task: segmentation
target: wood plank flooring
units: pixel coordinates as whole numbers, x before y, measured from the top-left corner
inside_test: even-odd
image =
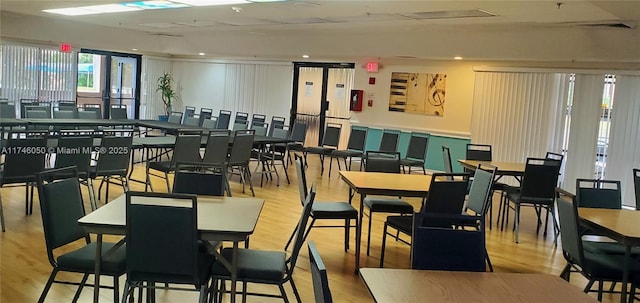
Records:
[[[46,253],[39,206],[36,198],[33,215],[24,216],[24,187],[0,188],[8,231],[0,234],[0,302],[36,302],[51,272]],[[502,231],[494,226],[492,230],[487,230],[487,245],[495,270],[502,272],[532,272],[558,275],[565,263],[560,247],[555,247],[551,230],[546,237],[535,233],[535,217],[533,209],[524,209],[521,221],[520,244],[515,244],[511,228]],[[292,183],[288,185],[282,173],[279,186],[273,181],[266,181],[260,188],[260,175],[253,178],[257,197],[264,198],[266,202],[255,232],[251,239],[251,248],[270,250],[282,250],[299,217],[301,209],[294,165],[290,165],[288,171]],[[373,302],[364,284],[354,270],[355,234],[351,232],[351,249],[345,253],[343,249],[343,229],[329,228],[317,228],[312,231],[308,239],[316,243],[327,269],[334,302]],[[349,189],[340,178],[335,167],[329,179],[327,171],[321,176],[317,157],[309,156],[308,182],[317,184],[317,201],[346,201]],[[380,253],[382,229],[385,215],[374,215],[371,250],[371,256],[365,255],[367,217],[364,221],[361,267],[378,267]],[[308,251],[304,245],[293,275],[304,302],[314,302],[309,266]],[[386,252],[385,267],[409,268],[409,246],[389,239]],[[157,295],[157,302],[197,302],[197,292],[164,291],[160,290]],[[70,302],[75,290],[74,286],[54,284],[47,298],[47,302]],[[249,285],[251,291],[267,291],[278,293],[276,286]],[[235,176],[231,183],[234,196],[243,197],[238,180]],[[85,288],[79,302],[91,302],[92,288]],[[584,287],[586,281],[574,273],[571,283],[580,288]],[[153,178],[154,188],[158,191],[167,191],[163,180]],[[122,194],[122,188],[112,185],[110,189],[110,200]],[[112,293],[108,290],[101,290],[101,301],[112,302]],[[276,299],[249,297],[248,302],[282,302]],[[79,281],[80,275],[61,273],[58,277]],[[144,168],[138,165],[133,173],[136,178],[143,179]],[[605,302],[619,301],[618,295],[605,295]],[[142,185],[131,182],[131,190],[144,190]],[[290,297],[294,301],[290,285],[285,285]],[[101,283],[111,283],[110,278],[101,278]],[[418,206],[419,200],[413,198],[411,202]],[[494,199],[497,210],[498,195]],[[86,189],[82,188],[87,202]],[[357,194],[353,201],[359,201]],[[104,237],[113,240],[117,238]]]

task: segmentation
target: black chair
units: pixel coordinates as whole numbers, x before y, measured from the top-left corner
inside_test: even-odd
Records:
[[[314,293],[315,303],[333,303],[332,297],[329,286],[326,268],[325,267],[320,255],[313,241],[309,241],[308,244],[310,264],[310,268],[313,286]]]
[[[90,188],[95,188],[92,181],[101,178],[101,182],[98,188],[97,200],[100,200],[100,194],[103,186],[106,182],[105,201],[108,202],[109,186],[111,179],[115,178],[119,179],[121,185],[124,191],[128,191],[128,180],[127,176],[132,150],[132,136],[131,131],[127,132],[124,130],[118,130],[119,136],[112,134],[108,134],[102,138],[97,161],[95,166],[90,166],[89,171],[89,176]],[[92,205],[93,209],[97,209],[97,205]]]
[[[218,172],[222,175],[224,183],[228,196],[231,196],[231,192],[228,181],[227,174],[227,162],[229,155],[229,145],[231,138],[228,130],[216,130],[208,132],[207,143],[204,152],[202,163],[207,166],[206,169],[214,172]]]
[[[491,145],[481,144],[471,144],[471,143],[466,145],[466,154],[465,158],[468,160],[488,161],[492,161],[492,150]]]
[[[580,272],[589,282],[585,285],[584,292],[589,292],[596,281],[598,281],[598,300],[602,301],[603,286],[603,282],[608,281],[613,282],[617,282],[622,280],[625,263],[625,256],[618,254],[594,253],[584,249],[583,243],[579,229],[579,221],[577,205],[569,197],[561,196],[557,199],[557,203],[563,256],[567,260],[567,264],[559,275],[569,282],[571,271]],[[640,267],[636,260],[631,260],[629,265],[632,271],[637,271]]]
[[[226,185],[224,181],[224,172],[209,170],[206,168],[214,168],[219,169],[219,166],[209,166],[203,163],[178,163],[174,174],[173,193],[190,194],[213,196],[223,196],[226,190]]]
[[[429,134],[419,133],[412,132],[411,134],[409,143],[406,155],[406,157],[401,160],[402,170],[405,174],[405,167],[408,167],[408,173],[411,173],[411,167],[420,167],[426,176],[426,170],[424,166],[426,161],[428,146]]]
[[[244,121],[248,122],[248,120],[249,114],[245,112],[237,112],[235,117],[234,122]]]
[[[307,125],[305,122],[296,121],[293,126],[289,134],[289,138],[291,142],[286,143],[285,148],[287,156],[289,163],[292,163],[291,151],[295,151],[304,152],[304,144],[306,139]]]
[[[177,163],[194,163],[201,162],[200,154],[201,138],[201,133],[197,131],[186,132],[188,131],[182,131],[177,134],[173,151],[170,161],[152,161],[148,163],[146,170],[146,182],[150,185],[150,176],[153,176],[165,179],[168,192],[171,192],[169,181],[168,174],[175,171]],[[163,175],[159,175],[151,173],[150,170],[158,171],[163,173]]]
[[[79,285],[72,302],[77,301],[89,275],[95,272],[96,243],[90,240],[89,234],[76,222],[85,215],[85,211],[79,181],[77,177],[77,170],[73,167],[61,169],[55,169],[37,174],[38,190],[44,234],[48,259],[53,269],[38,302],[44,302],[48,292],[53,283]],[[126,272],[126,256],[125,247],[115,243],[102,242],[102,252],[109,251],[113,252],[102,258],[100,274],[114,277],[113,287],[106,287],[114,290],[114,302],[118,302],[119,294],[118,278]],[[62,271],[77,273],[82,273],[83,277],[80,283],[55,280],[57,273]],[[67,245],[81,239],[85,240],[85,245],[74,250],[67,250],[74,245]],[[56,256],[53,251],[63,247],[68,247],[65,253]],[[63,179],[56,179],[57,176],[67,176]]]
[[[77,110],[70,110],[58,109],[54,109],[53,114],[53,118],[56,119],[74,119],[78,117],[78,113]]]
[[[89,171],[91,160],[92,151],[94,151],[93,144],[93,134],[91,131],[73,130],[63,130],[58,138],[54,164],[53,168],[62,168],[71,166],[75,166],[80,180],[87,185],[90,200],[93,206],[95,203],[94,191],[89,180]]]
[[[95,119],[102,119],[103,115],[102,109],[102,105],[98,103],[87,103],[89,104],[84,104],[82,108],[84,113],[85,112],[93,112],[93,118],[88,117],[90,116],[84,117],[81,118]]]
[[[273,136],[273,133],[274,129],[280,129],[284,128],[286,120],[286,118],[284,117],[277,116],[273,116],[271,121],[269,130],[268,135],[269,136]]]
[[[302,302],[292,276],[295,268],[296,262],[304,241],[304,234],[313,206],[316,191],[313,185],[305,200],[304,207],[296,228],[294,245],[289,258],[285,251],[267,251],[248,249],[240,249],[235,256],[237,261],[237,281],[244,281],[243,290],[243,302],[246,302],[246,295],[252,295],[268,297],[277,297],[282,298],[285,302],[289,302],[283,285],[288,282],[290,283],[297,301]],[[222,302],[222,294],[226,291],[224,290],[225,280],[231,280],[230,271],[219,261],[213,264],[212,274],[214,302]],[[280,291],[280,295],[251,293],[246,292],[247,283],[254,283],[278,285]],[[230,248],[224,248],[221,253],[225,259],[230,260],[234,251]],[[219,296],[215,296],[218,292]]]
[[[191,126],[200,126],[200,121],[199,117],[195,116],[190,116],[192,117],[185,117],[183,123],[184,125]]]
[[[192,106],[185,106],[185,108],[183,116],[182,124],[187,124],[186,122],[187,118],[190,118],[195,117],[195,112],[196,108]]]
[[[600,208],[617,209],[622,209],[621,182],[612,180],[586,179],[576,179],[576,202],[578,207]]]
[[[181,112],[171,112],[168,118],[167,122],[178,124],[180,124],[183,118],[183,113]]]
[[[266,116],[262,114],[253,114],[252,116],[251,123],[251,127],[252,127],[257,124],[258,125],[263,125],[266,121]],[[267,124],[268,126],[268,123]]]
[[[634,167],[633,172],[634,192],[635,194],[636,210],[640,210],[640,169],[635,169]]]
[[[23,133],[10,133],[6,145],[6,152],[4,156],[4,162],[2,166],[2,171],[0,171],[0,187],[4,187],[8,185],[25,185],[25,214],[31,214],[33,209],[33,188],[36,182],[35,174],[44,171],[47,141],[46,135],[41,133],[36,136],[30,137],[31,134]],[[2,202],[0,197],[0,218],[2,225],[2,231],[5,232],[4,216],[2,212]],[[23,136],[27,136],[27,138],[19,138]]]
[[[251,158],[251,152],[253,147],[253,143],[255,135],[253,130],[243,130],[235,132],[231,149],[227,163],[228,171],[232,171],[235,169],[239,170],[239,174],[242,182],[243,194],[245,190],[245,182],[248,182],[253,196],[255,196],[251,178],[251,172],[249,167],[249,163]]]
[[[321,165],[321,176],[324,171],[324,162],[325,156],[330,155],[333,151],[338,149],[338,146],[340,141],[340,137],[342,126],[342,124],[332,123],[327,123],[321,145],[314,147],[307,147],[303,148],[303,153],[304,157],[305,165],[307,165],[307,154],[316,154],[319,156]]]
[[[264,137],[267,136],[268,130],[269,128],[269,124],[264,122],[253,121],[249,129],[251,129],[255,131],[255,135]]]
[[[443,159],[444,169],[445,173],[453,173],[453,169],[451,159],[450,151],[449,147],[445,146],[442,146],[443,155]]]
[[[564,155],[557,153],[551,152],[547,152],[545,156],[545,159],[551,159],[556,160],[563,161],[564,157]]]
[[[3,101],[1,102],[0,103],[0,118],[7,118],[12,119],[16,118],[16,106],[14,102],[7,101]]]
[[[370,252],[371,232],[371,225],[373,213],[378,212],[401,214],[412,214],[414,211],[413,206],[404,200],[397,198],[390,198],[378,196],[368,196],[364,198],[364,206],[369,209],[369,216],[367,240],[367,256]],[[365,158],[365,171],[370,172],[395,173],[399,174],[401,169],[400,166],[400,154],[397,152],[383,152],[367,151]],[[389,178],[394,178],[391,174]]]
[[[384,129],[378,151],[385,152],[396,152],[399,139],[401,132],[397,130]]]
[[[123,104],[121,105],[116,104],[112,104],[110,108],[110,119],[120,119],[124,120],[128,119],[127,106]]]
[[[428,194],[422,205],[421,209],[418,213],[430,213],[443,215],[455,215],[459,216],[462,212],[465,199],[468,182],[468,174],[443,174],[437,173],[432,175],[431,181]],[[399,232],[411,236],[413,232],[413,216],[388,216],[385,222],[382,240],[380,267],[383,267],[386,244],[386,236],[389,235],[404,243],[411,244],[399,238],[398,234],[393,234],[387,231],[390,227]],[[430,226],[435,227],[447,227],[452,224],[449,219],[445,220],[435,220],[431,220]]]
[[[314,202],[310,217],[311,216],[312,220],[308,228],[303,235],[305,240],[317,220],[344,220],[345,224],[342,226],[338,225],[326,226],[314,226],[320,228],[332,228],[330,227],[340,228],[344,227],[344,248],[345,252],[349,249],[350,229],[352,227],[351,220],[355,221],[356,234],[360,234],[360,227],[358,224],[358,212],[352,205],[347,202]],[[300,157],[296,155],[296,170],[297,172],[300,200],[303,205],[308,193],[305,168]],[[284,248],[287,249],[294,237],[296,231],[295,229]]]
[[[195,195],[137,192],[126,192],[126,228],[127,250],[126,254],[127,264],[126,268],[127,278],[125,285],[123,302],[126,302],[126,297],[133,293],[133,289],[137,287],[151,289],[194,290],[199,291],[199,302],[206,302],[211,269],[214,258],[199,249],[198,234],[197,204]],[[155,283],[166,283],[190,285],[196,289],[155,286]],[[180,199],[180,204],[173,202]],[[149,197],[154,199],[140,199]]]
[[[206,120],[210,120],[212,117],[213,109],[209,108],[201,108],[199,116],[199,124],[197,125],[204,127],[204,121]]]
[[[361,158],[360,169],[362,169],[362,158],[363,158],[366,141],[367,136],[368,128],[364,127],[352,126],[346,150],[333,150],[330,154],[330,161],[329,178],[331,174],[333,159],[335,159],[338,165],[338,169],[341,170],[340,163],[340,159],[343,159],[345,167],[345,169],[350,170],[351,168],[352,158]],[[347,159],[349,160],[347,165]]]
[[[202,120],[202,122],[201,126],[204,128],[210,129],[211,130],[218,129],[217,125],[218,123],[218,117],[215,117],[213,116],[208,119],[206,119]]]
[[[217,129],[228,129],[229,127],[232,112],[227,110],[220,110],[216,126]]]
[[[483,217],[473,217],[457,215],[433,213],[415,213],[414,217],[411,247],[411,268],[418,270],[436,270],[486,272],[486,255],[485,226]],[[472,230],[458,228],[459,223],[463,225],[475,225],[480,227]],[[431,226],[433,221],[440,222],[451,222],[446,226],[439,225]]]
[[[27,112],[26,108],[29,107],[33,108],[39,106],[40,110],[44,110],[47,114],[47,118],[51,118],[51,103],[49,102],[44,102],[37,99],[26,99],[24,98],[19,100],[20,110],[20,117],[23,118],[27,118],[26,112]]]
[[[525,169],[520,188],[505,186],[505,192],[504,199],[501,199],[502,219],[501,225],[503,228],[505,217],[508,223],[509,202],[513,202],[515,214],[514,219],[515,241],[519,242],[518,234],[519,230],[520,210],[521,206],[533,206],[536,210],[538,216],[537,233],[542,223],[540,219],[542,210],[550,212],[553,218],[553,224],[554,230],[557,230],[557,222],[555,217],[554,206],[554,202],[556,194],[555,189],[557,185],[561,163],[557,160],[537,158],[527,158]],[[546,236],[546,227],[544,233]]]
[[[233,131],[243,130],[248,129],[248,121],[244,120],[236,120],[233,125],[232,128]]]

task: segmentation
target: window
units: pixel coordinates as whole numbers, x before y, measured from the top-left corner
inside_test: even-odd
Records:
[[[78,59],[77,92],[89,92],[100,93],[100,78],[101,56],[92,54],[83,53],[79,53]]]

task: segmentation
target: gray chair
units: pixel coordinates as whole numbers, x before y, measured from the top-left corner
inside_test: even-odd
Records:
[[[312,220],[304,236],[305,240],[313,227],[320,228],[344,228],[344,248],[345,252],[349,249],[350,229],[352,227],[356,227],[356,234],[360,234],[360,227],[358,223],[358,212],[352,205],[347,202],[321,202],[319,201],[314,203],[311,213]],[[301,203],[303,204],[308,194],[307,182],[305,169],[302,160],[299,156],[296,156],[296,169],[298,180],[298,189]],[[325,225],[319,226],[314,225],[317,220],[344,220],[344,225],[333,225],[329,226]],[[288,248],[295,234],[295,229],[284,248]],[[354,220],[355,225],[351,225],[351,220]]]
[[[367,196],[364,200],[364,206],[369,209],[369,216],[367,240],[367,256],[370,252],[371,232],[371,225],[373,213],[378,212],[401,214],[405,215],[414,213],[414,209],[412,205],[402,199],[377,196]],[[397,152],[383,152],[367,151],[365,159],[365,171],[372,172],[394,173],[399,174],[401,169],[400,166],[400,154]],[[394,177],[391,174],[390,178]]]
[[[0,102],[0,118],[9,118],[11,119],[16,118],[16,107],[14,102],[5,101],[1,101],[3,102]]]
[[[245,188],[245,182],[248,182],[253,196],[255,196],[251,178],[251,174],[249,164],[251,157],[251,153],[253,146],[254,137],[255,135],[253,130],[244,130],[240,131],[236,131],[234,137],[227,165],[229,171],[233,171],[235,169],[239,170],[239,174],[241,178],[242,185],[244,194]]]
[[[247,129],[248,122],[245,120],[236,120],[233,125],[232,130],[234,131],[243,130]]]
[[[364,152],[368,130],[368,128],[364,127],[352,126],[346,150],[335,150],[330,153],[330,159],[329,178],[331,174],[333,159],[335,159],[338,165],[338,169],[341,170],[340,163],[340,159],[343,159],[346,170],[351,170],[352,158],[361,158],[360,169],[362,169],[362,160]],[[347,165],[347,159],[349,160]]]
[[[87,281],[89,275],[95,273],[96,243],[92,242],[87,232],[76,222],[85,215],[85,211],[76,168],[55,169],[37,174],[38,192],[45,240],[48,259],[53,269],[38,301],[43,303],[53,283],[79,285],[72,302],[77,302],[81,292]],[[102,242],[102,252],[113,251],[109,255],[102,258],[100,274],[113,277],[113,287],[105,287],[113,289],[114,303],[119,301],[119,290],[118,278],[126,272],[126,258],[125,247],[118,244]],[[80,283],[61,281],[55,279],[60,271],[84,274]],[[72,250],[67,250],[75,246],[67,244],[83,239],[85,244]],[[59,253],[61,247],[68,247],[65,253],[58,255],[54,254],[54,250]],[[56,179],[56,176],[67,176],[63,179]]]
[[[289,134],[289,140],[292,142],[289,142],[284,145],[284,149],[287,155],[288,163],[292,163],[292,159],[291,154],[292,151],[298,151],[303,152],[304,148],[304,144],[306,139],[307,124],[302,122],[296,121],[293,126]]]
[[[86,112],[93,112],[94,114],[93,118],[88,118],[91,119],[102,119],[103,117],[102,107],[101,104],[84,104],[83,107],[83,111]]]
[[[187,118],[193,117],[195,116],[195,112],[196,108],[192,106],[185,106],[185,110],[184,111],[182,123],[185,124],[186,124],[185,122]]]
[[[253,121],[251,126],[250,129],[254,130],[256,136],[263,136],[261,137],[267,136],[269,125],[268,123],[262,122]]]
[[[227,110],[220,110],[218,117],[217,126],[216,124],[217,129],[228,129],[231,120],[231,116],[232,112]]]
[[[298,257],[304,241],[304,234],[313,205],[316,192],[313,185],[305,200],[304,207],[296,228],[294,246],[289,256],[283,251],[268,251],[249,249],[240,249],[235,256],[237,263],[237,280],[243,282],[243,303],[248,295],[283,298],[284,302],[289,302],[283,285],[288,282],[290,283],[297,301],[300,303],[301,299],[292,277]],[[212,268],[213,290],[214,302],[222,302],[222,295],[225,291],[224,286],[224,280],[231,280],[231,274],[225,265],[221,262],[217,261]],[[280,295],[247,292],[247,283],[258,283],[263,284],[278,285],[280,291]],[[230,248],[224,248],[221,253],[226,260],[230,260],[233,255],[233,250]]]
[[[126,192],[126,228],[127,250],[126,254],[127,264],[127,279],[124,290],[123,303],[136,287],[152,289],[159,288],[181,290],[199,291],[199,302],[206,302],[212,264],[214,259],[205,252],[200,251],[198,237],[198,221],[196,195],[137,192]],[[194,288],[159,287],[154,283],[167,283],[189,285]],[[182,204],[171,204],[177,200],[181,200]],[[150,197],[154,199],[137,199]]]
[[[425,164],[427,156],[429,134],[419,133],[412,132],[411,134],[409,143],[406,155],[401,161],[403,173],[405,172],[405,167],[408,167],[408,173],[412,173],[411,172],[412,167],[420,167],[426,176]]]
[[[88,182],[92,151],[94,151],[93,144],[93,133],[86,131],[74,131],[64,130],[57,140],[57,144],[55,156],[54,168],[59,169],[72,166],[76,167],[77,174],[82,183],[88,187],[89,191],[89,198],[93,206],[95,202],[94,192],[90,182]]]
[[[191,117],[185,117],[183,123],[184,125],[193,126],[200,126],[200,121],[199,117],[193,116],[189,116]]]
[[[325,157],[330,155],[333,151],[337,150],[339,145],[342,126],[342,124],[332,123],[327,123],[321,145],[314,147],[305,147],[303,150],[305,165],[307,165],[307,154],[316,154],[319,156],[321,165],[321,176],[324,171],[324,161]]]
[[[126,105],[112,105],[110,108],[110,119],[120,119],[124,120],[129,118],[128,117],[127,109]]]
[[[250,126],[252,127],[255,125],[263,125],[266,121],[266,116],[262,114],[253,114],[252,117]],[[269,123],[265,124],[268,125],[268,124]]]
[[[118,130],[119,136],[112,134],[107,134],[102,138],[97,160],[95,166],[89,166],[89,177],[90,187],[94,189],[93,181],[101,177],[101,182],[98,188],[97,200],[100,200],[100,194],[102,190],[102,186],[106,184],[105,197],[105,201],[108,202],[109,187],[112,178],[117,178],[120,182],[124,192],[128,191],[128,183],[127,172],[128,172],[132,148],[132,137],[131,132],[125,132],[125,130]],[[97,204],[92,206],[96,210]]]
[[[201,135],[199,131],[191,132],[178,132],[172,154],[171,159],[167,161],[152,161],[148,163],[146,170],[146,180],[147,184],[150,184],[150,176],[153,176],[165,179],[167,188],[167,192],[171,192],[168,175],[175,171],[177,163],[194,163],[201,162],[200,152],[201,142]],[[162,173],[164,175],[158,175],[151,172],[151,169]]]
[[[178,124],[180,124],[182,120],[183,114],[182,112],[171,112],[171,113],[168,118],[167,122]]]
[[[235,118],[234,123],[243,122],[241,121],[247,122],[244,124],[248,125],[249,119],[249,114],[245,112],[237,112]]]
[[[213,116],[208,119],[204,119],[201,126],[204,128],[211,129],[217,129],[217,127],[218,117],[215,117]]]
[[[210,108],[201,108],[200,113],[198,116],[199,118],[199,126],[203,126],[204,127],[204,125],[203,125],[205,120],[210,120],[212,117],[213,110]]]
[[[273,131],[278,128],[281,129],[285,126],[286,118],[284,117],[277,116],[273,116],[271,121],[269,130],[268,135],[269,136],[273,136]]]
[[[450,151],[449,147],[445,146],[442,146],[443,155],[443,159],[444,169],[445,173],[453,173]]]
[[[60,110],[55,110],[53,113],[53,118],[56,119],[74,119],[78,117],[77,115],[77,111],[68,110],[58,109]]]
[[[310,264],[310,268],[313,286],[314,293],[315,303],[331,303],[333,302],[331,293],[328,281],[327,272],[321,257],[313,241],[309,241],[308,244]]]
[[[384,129],[378,151],[385,152],[396,152],[399,139],[401,132],[397,130]]]
[[[208,170],[219,172],[222,174],[223,179],[228,196],[232,196],[227,177],[227,162],[229,154],[229,143],[231,138],[228,129],[223,132],[210,132],[208,136],[202,162]]]

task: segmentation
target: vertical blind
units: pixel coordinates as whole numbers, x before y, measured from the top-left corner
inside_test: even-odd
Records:
[[[162,76],[166,72],[171,72],[171,61],[166,60],[143,57],[142,61],[141,84],[141,98],[140,119],[157,119],[157,115],[164,115],[164,105],[162,101],[160,93],[156,93],[156,83],[158,78]],[[176,109],[174,104],[174,111]]]
[[[629,76],[617,75],[616,78],[614,104],[611,129],[605,174],[606,179],[621,181],[622,190],[623,204],[635,207],[634,190],[634,186],[632,174],[632,168],[640,168],[640,124],[640,83],[640,76]]]
[[[2,63],[1,87],[0,96],[12,101],[18,101],[22,99],[37,99],[43,101],[75,100],[77,66],[75,52],[63,53],[58,50],[28,46],[1,44]]]

